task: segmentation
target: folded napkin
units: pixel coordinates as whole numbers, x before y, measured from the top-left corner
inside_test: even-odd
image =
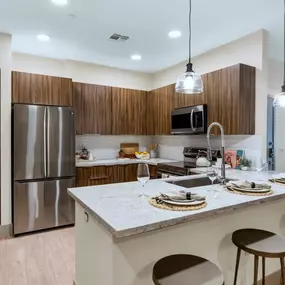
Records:
[[[174,192],[168,193],[161,193],[155,197],[156,199],[167,200],[174,200],[183,201],[192,200],[201,201],[206,199],[206,198],[197,194],[189,192],[179,191],[181,192],[177,192],[173,193]]]
[[[227,183],[228,188],[229,187],[232,187],[237,188],[242,190],[246,190],[250,189],[254,190],[254,189],[258,190],[263,189],[271,189],[271,185],[268,184],[268,183],[260,181],[231,181]]]

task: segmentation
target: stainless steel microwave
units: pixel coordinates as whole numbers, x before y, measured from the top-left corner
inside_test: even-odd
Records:
[[[192,106],[175,109],[172,111],[171,122],[171,133],[176,135],[189,134],[199,134],[206,133],[207,131],[207,105],[199,105],[195,106]]]

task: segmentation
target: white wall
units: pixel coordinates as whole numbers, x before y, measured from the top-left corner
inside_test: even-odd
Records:
[[[256,134],[261,135],[262,137],[262,146],[263,156],[266,152],[267,117],[267,96],[268,92],[267,81],[267,32],[263,30],[260,30],[247,36],[225,45],[217,48],[193,58],[194,70],[198,73],[202,74],[210,72],[236,64],[241,63],[253,66],[257,68],[256,93]],[[152,87],[153,89],[174,83],[176,80],[177,76],[185,71],[186,62],[184,62],[168,69],[154,74]]]
[[[239,63],[247,64],[255,67],[261,70],[263,67],[263,47],[264,39],[266,36],[266,31],[260,30],[256,32],[232,42],[209,51],[193,58],[192,61],[195,72],[202,74],[207,73]],[[155,73],[153,77],[152,89],[158,88],[164,86],[174,83],[176,80],[178,75],[186,71],[186,61],[165,70]]]
[[[11,159],[9,159],[11,152],[11,71],[11,42],[12,38],[10,35],[6,35],[0,34],[0,58],[1,80],[0,90],[1,98],[0,97],[1,103],[1,225],[7,225],[11,224]]]
[[[72,78],[73,81],[94,84],[103,85],[126,88],[142,90],[151,90],[151,80],[152,76],[149,74],[113,68],[92,64],[68,60],[58,60],[40,57],[17,53],[13,53],[12,60],[12,70],[33,73]]]

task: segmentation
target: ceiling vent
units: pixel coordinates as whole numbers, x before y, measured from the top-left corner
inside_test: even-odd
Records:
[[[130,37],[123,35],[118,34],[114,34],[108,39],[115,41],[125,41],[129,40]]]

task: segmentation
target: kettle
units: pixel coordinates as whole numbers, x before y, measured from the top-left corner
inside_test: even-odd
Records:
[[[196,166],[201,167],[206,167],[210,166],[210,163],[207,158],[207,152],[205,151],[200,151],[199,149],[198,154],[196,158],[197,159],[196,162]]]

